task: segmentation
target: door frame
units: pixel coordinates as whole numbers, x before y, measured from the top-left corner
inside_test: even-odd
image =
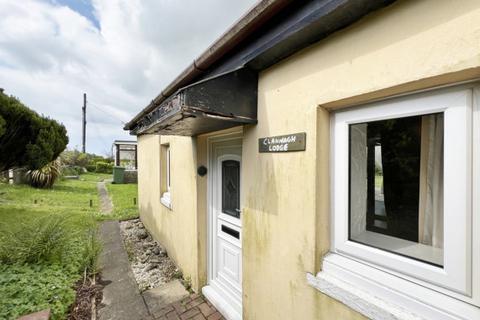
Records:
[[[238,128],[240,129],[231,132],[214,135],[207,137],[207,163],[210,174],[207,175],[207,255],[207,284],[202,288],[202,292],[213,305],[228,319],[242,319],[242,313],[235,310],[220,297],[215,290],[210,287],[211,281],[214,277],[213,271],[214,269],[214,256],[212,251],[215,250],[214,246],[215,244],[214,237],[217,231],[212,228],[213,224],[212,220],[214,212],[214,195],[212,185],[218,182],[214,180],[213,170],[216,166],[213,147],[215,143],[232,141],[241,139],[242,143],[240,144],[243,148],[243,128]],[[242,175],[243,161],[240,161],[240,181],[242,181]],[[242,224],[242,214],[240,214],[239,228]],[[240,183],[240,193],[242,196],[242,183]],[[243,231],[242,229],[241,240],[243,243]],[[240,210],[242,209],[241,204],[241,195],[240,198]],[[242,252],[242,265],[243,263],[243,250]]]

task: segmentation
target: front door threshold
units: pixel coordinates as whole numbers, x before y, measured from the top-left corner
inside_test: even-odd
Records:
[[[209,285],[202,288],[202,293],[213,305],[226,319],[231,320],[242,320],[242,315],[218,292],[211,286]]]

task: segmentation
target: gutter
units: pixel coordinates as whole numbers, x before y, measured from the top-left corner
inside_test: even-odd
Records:
[[[293,0],[261,0],[250,10],[242,17],[227,31],[197,58],[178,76],[146,107],[124,126],[124,130],[131,130],[139,119],[153,110],[170,96],[183,87],[189,84],[196,78],[206,72],[206,70],[219,60],[247,37],[263,25]]]

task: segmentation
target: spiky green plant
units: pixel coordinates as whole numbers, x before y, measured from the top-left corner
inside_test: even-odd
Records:
[[[21,222],[19,227],[13,228],[0,224],[0,263],[4,263],[11,264],[16,263],[20,264],[29,263],[52,262],[60,262],[67,251],[70,242],[76,235],[75,231],[70,228],[67,216],[56,214],[51,214],[47,216],[37,217],[28,222]]]
[[[57,178],[61,175],[61,164],[58,159],[49,163],[43,167],[37,170],[31,170],[26,173],[28,177],[30,185],[36,188],[51,188],[55,182]]]
[[[84,270],[89,274],[96,274],[98,271],[99,256],[102,250],[102,243],[98,240],[97,235],[97,228],[91,228],[87,231],[86,238],[86,242],[83,248],[83,257],[82,262]]]

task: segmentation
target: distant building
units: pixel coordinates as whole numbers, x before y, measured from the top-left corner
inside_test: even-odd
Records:
[[[112,151],[114,159],[114,166],[120,166],[124,167],[128,170],[137,170],[137,141],[115,140],[112,146]]]

